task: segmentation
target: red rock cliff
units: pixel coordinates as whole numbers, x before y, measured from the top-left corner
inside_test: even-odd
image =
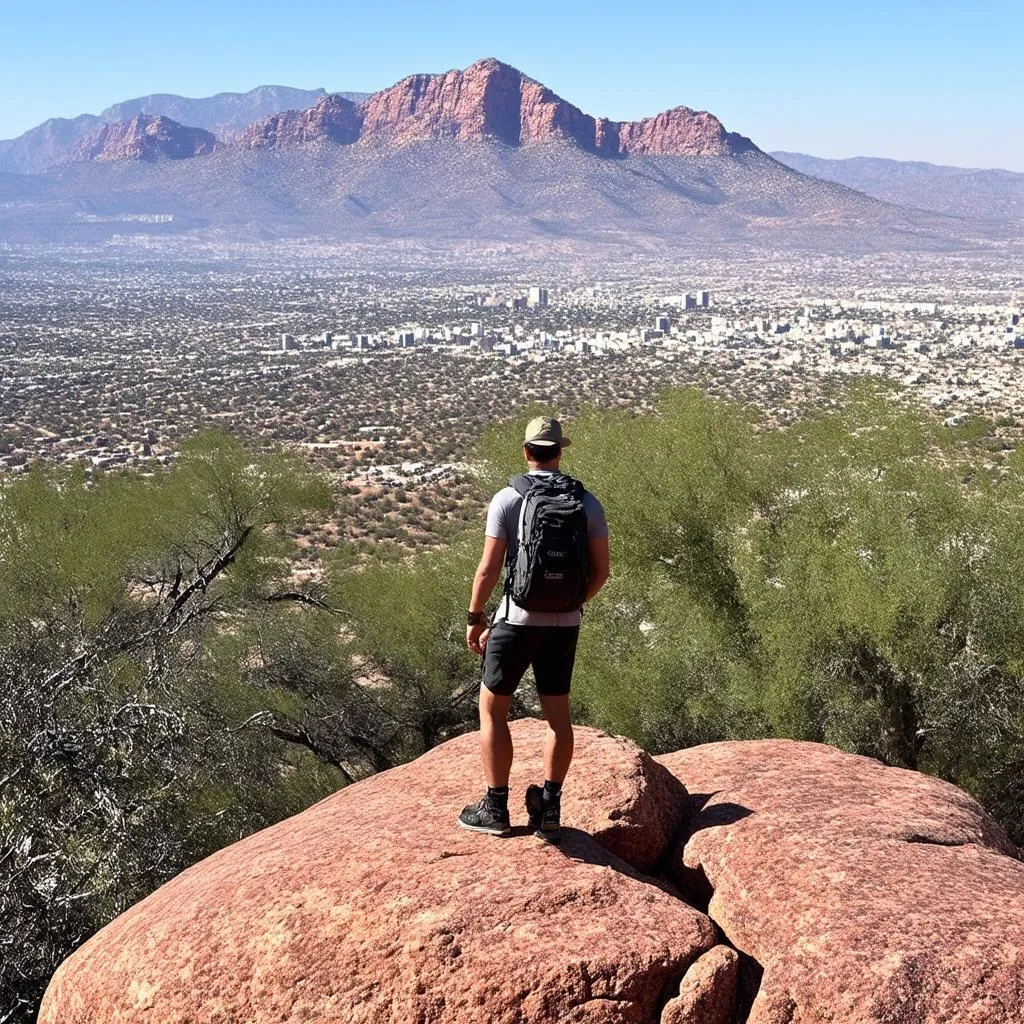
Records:
[[[214,135],[202,129],[182,125],[164,116],[140,114],[129,121],[105,124],[75,145],[72,152],[72,160],[94,160],[103,161],[129,159],[134,160],[183,159],[211,152],[219,145]]]
[[[696,112],[683,105],[637,122],[627,122],[616,125],[618,140],[618,152],[623,155],[665,155],[728,156],[756,148],[749,140],[734,133],[728,133],[718,118],[707,112]]]
[[[464,71],[453,70],[440,75],[413,75],[370,97],[365,103],[363,138],[405,142],[429,139],[453,138],[464,141],[494,138],[515,146],[520,140],[519,106],[522,77],[515,69],[496,61],[480,61]]]
[[[462,141],[497,140],[511,146],[560,140],[601,156],[658,155],[727,156],[755,148],[746,138],[727,132],[714,115],[679,107],[642,121],[621,123],[592,117],[511,66],[489,58],[475,63],[463,71],[453,70],[440,75],[415,74],[368,98],[359,112],[353,105],[340,109],[338,97],[327,97],[308,111],[275,115],[248,128],[240,143],[248,148],[282,147],[316,141],[353,142],[357,138],[372,143],[406,144],[417,141],[451,139]],[[319,110],[332,100],[331,117],[324,118]]]
[[[294,110],[277,113],[254,123],[244,130],[237,144],[246,149],[276,149],[326,141],[344,144],[355,142],[359,137],[362,119],[359,109],[353,102],[337,95],[329,95],[321,98],[313,107],[303,110]]]

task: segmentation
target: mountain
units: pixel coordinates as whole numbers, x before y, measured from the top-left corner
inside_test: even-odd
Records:
[[[232,141],[250,123],[287,108],[310,106],[326,95],[325,89],[305,90],[279,86],[261,86],[246,93],[222,93],[212,97],[192,99],[174,95],[156,94],[115,104],[98,115],[84,114],[72,119],[62,118],[51,119],[11,140],[0,140],[0,171],[25,174],[42,173],[73,158],[75,145],[105,123],[128,122],[139,114],[162,115],[181,124],[205,129],[224,141]],[[363,102],[367,93],[338,93],[353,102]]]
[[[769,157],[744,136],[728,131],[714,115],[680,106],[641,121],[621,122],[589,115],[507,64],[485,59],[461,71],[411,76],[357,103],[338,95],[321,96],[307,109],[279,112],[250,124],[235,143],[216,145],[203,130],[144,115],[93,131],[87,140],[70,148],[63,164],[38,177],[47,187],[30,195],[17,177],[0,178],[0,240],[94,240],[135,231],[149,234],[204,233],[227,239],[326,238],[381,243],[396,239],[452,242],[469,239],[521,243],[617,243],[632,246],[750,243],[833,250],[963,246],[985,238],[972,223],[894,207],[842,186],[803,175]]]
[[[226,146],[194,159],[89,161],[69,164],[46,175],[0,181],[0,240],[64,242],[97,240],[134,231],[150,234],[206,233],[213,237],[242,241],[312,238],[388,243],[396,239],[445,243],[472,240],[524,244],[617,243],[631,246],[751,243],[839,251],[906,247],[945,247],[966,226],[932,215],[908,213],[835,184],[799,175],[758,150],[725,157],[639,155],[611,160],[557,140],[513,147],[493,140],[459,142],[445,139],[394,144],[322,144],[280,151]],[[47,193],[9,207],[4,201],[15,180],[46,182]]]
[[[104,123],[102,118],[89,114],[84,114],[73,119],[59,118],[50,119],[12,140],[0,140],[0,171],[22,174],[32,174],[41,173],[68,160],[74,145]]]
[[[360,107],[335,97],[332,106],[321,102],[306,112],[292,111],[275,115],[245,130],[241,138],[245,147],[282,149],[319,142],[362,142],[399,145],[448,139],[461,142],[496,141],[512,147],[550,141],[569,143],[585,151],[605,157],[643,155],[732,156],[757,149],[750,140],[727,131],[713,114],[678,107],[639,122],[616,122],[588,115],[512,66],[488,58],[463,69],[436,75],[413,75],[367,98]]]
[[[202,129],[182,125],[168,117],[137,114],[130,121],[104,124],[73,146],[72,160],[128,160],[185,159],[213,152],[218,143],[214,135]]]
[[[970,218],[1024,221],[1024,173],[992,169],[971,169],[925,163],[863,157],[838,160],[823,159],[798,153],[772,152],[773,158],[802,173],[842,184],[890,203]]]

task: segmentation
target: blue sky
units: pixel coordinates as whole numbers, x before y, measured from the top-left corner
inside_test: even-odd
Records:
[[[198,96],[268,84],[374,91],[410,73],[461,67],[488,55],[507,61],[590,113],[631,120],[680,104],[711,111],[765,149],[790,149],[828,157],[868,155],[1024,171],[1024,71],[1021,66],[1024,0],[979,0],[975,3],[777,0],[772,3],[594,2],[405,2],[223,2],[131,3],[0,0],[0,138],[12,137],[49,117],[99,111],[114,102],[158,91]]]

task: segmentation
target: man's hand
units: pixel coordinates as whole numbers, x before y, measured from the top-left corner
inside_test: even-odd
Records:
[[[466,642],[469,650],[479,655],[483,655],[490,632],[490,627],[483,623],[467,627]]]

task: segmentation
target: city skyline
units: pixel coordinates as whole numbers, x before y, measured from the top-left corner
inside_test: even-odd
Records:
[[[1011,61],[998,59],[998,39],[1015,38],[1024,26],[1024,10],[1003,0],[984,1],[965,19],[961,7],[949,3],[903,4],[896,11],[876,0],[821,10],[796,0],[766,9],[740,4],[727,11],[683,10],[664,2],[642,4],[624,17],[620,6],[604,2],[549,7],[527,0],[512,13],[463,1],[425,8],[401,0],[372,9],[311,1],[293,18],[262,0],[244,7],[233,0],[213,8],[185,0],[168,13],[118,2],[85,8],[62,1],[43,10],[10,0],[0,0],[4,29],[0,50],[0,138],[11,138],[49,118],[99,112],[113,103],[152,93],[204,96],[266,84],[373,92],[414,72],[442,72],[490,55],[514,65],[586,112],[622,120],[641,118],[680,105],[709,110],[763,149],[804,152],[827,158],[865,156],[1024,171],[1024,140],[1012,129],[1019,119],[1020,90]]]

